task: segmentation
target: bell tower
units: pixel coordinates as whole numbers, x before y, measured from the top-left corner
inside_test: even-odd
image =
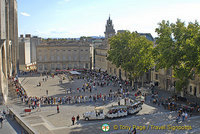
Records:
[[[112,19],[111,21],[110,16],[109,14],[109,19],[107,20],[106,29],[104,33],[105,35],[106,40],[107,39],[115,35],[115,29],[113,28]]]

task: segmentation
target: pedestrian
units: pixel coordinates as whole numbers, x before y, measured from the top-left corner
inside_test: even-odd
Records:
[[[59,113],[59,105],[57,103],[57,113]]]
[[[184,121],[185,117],[185,113],[183,111],[182,116],[182,121]]]
[[[118,106],[120,106],[120,101],[118,101]]]
[[[48,97],[48,90],[46,90],[46,94]]]
[[[132,134],[136,134],[136,129],[135,127]]]
[[[77,123],[78,125],[80,117],[79,115],[76,117]]]
[[[75,119],[74,115],[72,118],[72,125],[74,125]]]
[[[3,121],[3,117],[1,115],[0,119],[1,127],[2,129]]]
[[[181,116],[181,114],[179,112],[176,120],[177,124],[178,123]]]
[[[185,114],[185,118],[187,121],[188,116],[187,111]]]

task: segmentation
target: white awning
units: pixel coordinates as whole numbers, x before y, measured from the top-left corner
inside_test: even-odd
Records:
[[[76,71],[68,71],[72,74],[75,75],[79,75],[82,74]]]

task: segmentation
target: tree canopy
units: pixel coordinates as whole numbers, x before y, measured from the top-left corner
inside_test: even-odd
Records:
[[[195,23],[190,22],[186,27],[185,23],[178,19],[176,23],[171,23],[170,25],[169,21],[164,21],[164,20],[160,23],[158,28],[156,28],[156,32],[158,33],[158,37],[156,41],[156,46],[153,53],[156,64],[159,69],[164,68],[168,69],[168,68],[172,67],[174,75],[176,79],[176,89],[180,91],[186,88],[189,82],[189,78],[190,80],[196,71],[197,73],[200,66],[199,62],[200,60],[200,28],[198,22],[195,21]]]
[[[139,34],[134,32],[132,33],[128,31],[121,33],[119,33],[111,38],[109,39],[110,49],[108,52],[108,56],[107,59],[112,62],[111,63],[116,65],[116,67],[120,67],[126,71],[134,78],[141,76],[143,74],[153,67],[154,63],[152,54],[153,46],[154,45],[152,41],[147,40],[144,36],[140,36]]]

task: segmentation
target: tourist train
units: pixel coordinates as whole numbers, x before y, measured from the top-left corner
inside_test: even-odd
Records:
[[[94,111],[87,112],[83,114],[83,118],[86,120],[103,119],[107,118],[111,119],[113,118],[124,117],[130,114],[135,114],[139,112],[141,109],[142,111],[142,105],[143,103],[139,101],[134,103],[133,103],[129,105],[122,105],[109,107],[105,109],[106,108],[100,107],[96,107],[94,110]]]

